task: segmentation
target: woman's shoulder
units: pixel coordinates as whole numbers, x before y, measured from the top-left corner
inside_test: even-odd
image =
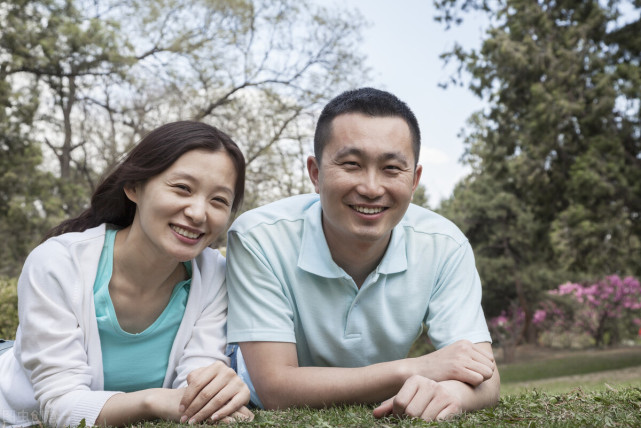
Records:
[[[191,284],[193,292],[201,296],[203,305],[207,305],[217,298],[221,293],[226,294],[225,280],[226,264],[225,259],[218,250],[208,248],[192,261],[192,279]]]
[[[78,253],[82,253],[85,248],[95,248],[95,252],[100,250],[104,241],[105,229],[105,224],[81,232],[71,232],[52,237],[43,242],[31,251],[26,260],[24,266],[23,271],[29,269],[47,270],[52,269],[64,269],[75,256]]]
[[[199,275],[205,280],[210,280],[215,277],[220,276],[225,277],[226,260],[219,250],[210,248],[208,247],[198,256],[192,262],[197,266]]]
[[[72,245],[102,238],[103,240],[107,228],[107,224],[102,224],[96,227],[90,228],[80,232],[69,232],[56,236],[50,238],[43,242],[40,246],[53,245],[71,246]]]

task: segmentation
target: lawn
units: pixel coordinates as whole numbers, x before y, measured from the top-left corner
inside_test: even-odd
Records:
[[[547,355],[508,365],[499,365],[501,376],[501,390],[503,396],[523,393],[535,389],[549,393],[557,394],[569,392],[579,387],[584,391],[601,391],[631,387],[641,388],[641,347],[615,349],[561,352],[560,356],[556,353],[552,352]]]
[[[251,423],[235,423],[230,426],[277,427],[408,427],[434,426],[445,427],[519,427],[626,427],[641,426],[641,388],[627,388],[619,391],[585,392],[578,390],[564,394],[550,394],[534,391],[523,394],[504,397],[497,407],[459,416],[450,422],[430,423],[419,420],[390,418],[379,420],[373,419],[370,406],[350,406],[338,407],[322,410],[298,409],[283,411],[256,411],[256,419]],[[157,424],[145,424],[144,428],[178,428],[176,424],[159,423]]]
[[[371,406],[344,406],[321,410],[299,409],[284,411],[257,411],[255,421],[251,423],[236,423],[231,426],[276,427],[403,427],[426,426],[453,427],[630,427],[641,426],[641,347],[603,351],[597,350],[566,352],[539,351],[542,355],[532,355],[517,363],[499,366],[502,378],[502,399],[497,407],[459,416],[454,420],[438,423],[430,423],[418,420],[390,418],[379,420],[373,419]],[[176,424],[157,423],[144,425],[149,428],[178,428]],[[617,380],[615,373],[622,373],[622,378]]]

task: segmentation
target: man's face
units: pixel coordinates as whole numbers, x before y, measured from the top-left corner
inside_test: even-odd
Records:
[[[336,245],[369,244],[379,246],[383,249],[387,246],[392,230],[400,221],[407,209],[421,174],[421,167],[414,168],[414,157],[410,130],[406,122],[400,117],[372,117],[356,113],[339,115],[333,120],[331,138],[323,150],[321,162],[313,157],[308,158],[308,170],[316,192],[320,194],[323,214],[323,229],[331,250]]]

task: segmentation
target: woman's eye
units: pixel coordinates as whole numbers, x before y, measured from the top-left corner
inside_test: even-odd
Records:
[[[216,202],[221,203],[227,206],[229,206],[231,205],[229,201],[225,198],[221,197],[217,197],[213,199]]]
[[[188,186],[184,184],[178,184],[174,185],[174,187],[180,190],[184,191],[189,192],[190,190],[189,186]]]

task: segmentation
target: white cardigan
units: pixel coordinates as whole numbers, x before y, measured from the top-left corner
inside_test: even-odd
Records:
[[[14,348],[0,356],[0,425],[15,426],[33,425],[39,420],[50,426],[78,426],[83,418],[88,426],[93,425],[105,402],[117,392],[104,391],[102,355],[93,299],[93,285],[105,237],[105,224],[81,233],[68,233],[48,240],[33,250],[27,259],[18,282],[18,301],[19,325]],[[227,299],[225,281],[225,258],[217,251],[208,248],[192,262],[192,280],[185,313],[172,347],[163,386],[167,388],[185,387],[187,375],[196,368],[207,366],[218,360],[230,363],[225,355]]]

